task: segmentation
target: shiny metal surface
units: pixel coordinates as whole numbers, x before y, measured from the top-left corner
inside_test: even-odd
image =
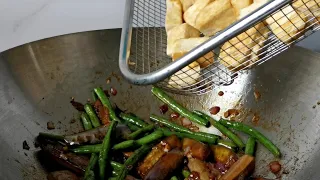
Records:
[[[33,144],[35,136],[41,131],[48,131],[45,124],[49,121],[53,121],[57,128],[48,132],[67,134],[81,130],[78,114],[69,102],[71,97],[75,97],[76,101],[85,102],[90,95],[90,91],[93,87],[100,86],[106,88],[115,87],[119,94],[111,99],[121,108],[133,112],[147,119],[151,111],[157,113],[160,103],[150,94],[150,86],[145,87],[130,85],[121,77],[118,68],[118,57],[120,34],[120,30],[107,30],[74,34],[52,38],[24,45],[5,52],[0,55],[0,166],[0,179],[44,179],[45,171],[37,160],[36,155],[37,150]],[[289,174],[282,174],[282,179],[319,179],[320,173],[317,169],[320,165],[320,146],[318,142],[320,138],[320,106],[316,104],[320,97],[319,92],[320,86],[320,55],[298,47],[294,47],[270,61],[250,71],[246,71],[239,75],[233,84],[219,88],[204,96],[179,96],[175,94],[175,98],[191,109],[207,110],[216,104],[221,107],[220,115],[229,108],[235,107],[241,109],[240,119],[253,126],[251,119],[255,113],[260,116],[260,121],[255,126],[273,140],[280,148],[283,154],[281,161],[285,170]],[[269,173],[267,165],[273,159],[272,155],[259,145],[257,157],[257,174],[274,179],[275,175]],[[22,149],[22,143],[25,139],[31,147],[29,151]],[[260,100],[256,101],[253,94],[254,90],[259,91],[262,96]],[[225,92],[223,97],[216,94],[221,90]],[[111,84],[106,83],[107,78],[111,78]],[[76,123],[71,123],[71,119],[76,119]]]

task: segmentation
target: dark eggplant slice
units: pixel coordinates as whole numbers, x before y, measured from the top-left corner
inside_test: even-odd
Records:
[[[78,180],[81,178],[79,178],[73,173],[67,170],[62,170],[60,171],[50,172],[47,177],[48,180]]]

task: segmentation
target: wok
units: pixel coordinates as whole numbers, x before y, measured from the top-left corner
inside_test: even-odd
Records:
[[[74,97],[76,101],[85,102],[90,95],[90,90],[97,86],[114,87],[118,90],[118,95],[111,98],[121,109],[130,111],[147,119],[150,112],[159,112],[158,107],[162,104],[150,94],[150,87],[139,87],[128,84],[121,76],[118,69],[118,57],[120,34],[120,30],[105,30],[67,35],[43,40],[27,44],[7,51],[1,54],[0,60],[0,179],[45,179],[46,171],[39,162],[36,155],[38,150],[33,144],[38,132],[47,131],[46,127],[47,121],[54,121],[56,128],[51,133],[69,134],[77,132],[81,129],[78,112],[70,104],[70,98]],[[285,170],[282,179],[319,179],[320,175],[318,168],[320,164],[320,145],[318,141],[320,137],[320,106],[316,105],[320,97],[319,91],[320,87],[320,55],[298,47],[294,47],[270,61],[252,70],[241,73],[233,84],[219,88],[203,96],[186,96],[174,95],[176,99],[191,109],[206,110],[215,105],[220,106],[222,112],[235,106],[242,108],[244,113],[243,120],[250,124],[254,113],[259,115],[260,119],[256,127],[269,137],[273,142],[279,146],[283,154],[281,162]],[[274,175],[270,174],[267,165],[274,158],[261,144],[258,148],[256,174],[273,179]],[[259,91],[262,96],[257,102],[254,97],[254,91]],[[31,150],[22,150],[22,144],[26,140]],[[218,91],[224,91],[224,97],[217,96]],[[110,85],[106,83],[107,78],[111,80]],[[76,122],[72,123],[73,118]]]

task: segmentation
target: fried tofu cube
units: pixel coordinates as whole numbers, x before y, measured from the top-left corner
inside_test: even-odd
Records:
[[[166,0],[166,12],[165,27],[167,32],[171,29],[177,26],[182,24],[183,22],[183,20],[182,15],[183,17],[182,5],[180,1],[181,0]]]

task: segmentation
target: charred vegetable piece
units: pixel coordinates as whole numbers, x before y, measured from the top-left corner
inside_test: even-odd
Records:
[[[47,177],[48,180],[78,180],[81,178],[79,178],[74,174],[71,172],[67,170],[64,170],[60,171],[50,172]]]
[[[86,169],[85,171],[84,180],[96,179],[95,178],[95,176],[93,170],[98,160],[98,154],[94,153],[92,153],[91,156],[89,163],[89,164]]]
[[[99,87],[98,88],[94,88],[94,90],[101,102],[109,111],[110,118],[114,121],[122,122],[121,121],[118,117],[117,117],[115,112],[111,104],[111,103],[106,95],[103,90]]]
[[[110,121],[109,110],[110,109],[108,109],[104,106],[102,104],[100,100],[96,100],[94,104],[94,108],[98,116],[102,123],[103,124],[105,125],[110,123],[111,119]]]
[[[156,163],[164,154],[174,148],[181,148],[181,143],[178,137],[174,135],[173,135],[166,138],[159,143],[154,147],[152,149],[150,153],[145,157],[143,161],[137,169],[138,170],[138,174],[142,177],[146,177],[145,176],[148,172]]]
[[[86,104],[84,107],[85,111],[88,115],[90,119],[93,126],[94,127],[96,128],[100,126],[101,125],[99,120],[93,108],[90,104]]]
[[[195,140],[187,138],[184,138],[182,142],[183,146],[184,154],[189,158],[193,157],[194,158],[201,160],[205,160],[209,155],[210,153],[210,149],[207,145]]]
[[[124,166],[119,172],[119,177],[118,175],[117,180],[121,180],[125,179],[125,178],[130,170],[134,167],[139,160],[150,150],[150,147],[148,145],[144,145],[142,146],[134,152],[134,154],[129,157],[124,164]]]
[[[227,128],[206,114],[202,112],[198,111],[195,111],[193,112],[206,119],[211,123],[212,127],[213,126],[219,130],[219,131],[230,139],[241,149],[245,147],[245,145],[239,137]]]
[[[253,157],[249,155],[245,155],[241,157],[240,157],[238,161],[234,163],[231,167],[220,179],[223,180],[228,180],[235,179],[239,178],[242,179],[252,172],[254,169],[254,157]]]
[[[124,120],[129,123],[133,124],[140,127],[146,127],[148,124],[143,121],[143,120],[136,116],[132,114],[120,113],[120,115],[119,116]]]
[[[134,139],[142,134],[150,131],[154,129],[154,126],[152,125],[148,125],[144,127],[143,127],[132,133],[127,137],[130,139]]]
[[[245,154],[252,156],[254,156],[255,148],[255,139],[253,137],[249,137],[247,141],[246,147],[245,150]]]
[[[222,164],[224,166],[223,169],[219,169],[223,172],[228,169],[234,164],[237,159],[237,155],[230,149],[220,145],[212,145],[211,148],[215,162]]]
[[[159,99],[166,104],[174,111],[194,122],[204,126],[208,126],[210,122],[193,113],[178,103],[172,98],[159,88],[155,87],[152,87],[152,93]]]
[[[85,170],[89,163],[89,158],[86,156],[77,155],[72,153],[64,153],[63,148],[61,144],[49,141],[45,139],[40,139],[38,138],[39,143],[42,150],[44,152],[49,156],[49,158],[70,170],[78,174],[84,174]]]
[[[171,131],[168,129],[164,128],[160,128],[160,130],[165,134],[163,135],[168,136],[175,135],[181,138],[187,138],[194,139],[198,141],[205,142],[211,144],[215,144],[217,140],[217,138],[213,138],[210,136],[208,137],[204,136],[200,136],[196,134],[192,134],[179,132]]]
[[[221,145],[230,149],[234,151],[235,152],[236,152],[238,151],[238,147],[234,142],[226,140],[219,139],[217,143],[219,145]]]
[[[206,163],[198,159],[192,158],[190,158],[188,162],[188,167],[191,172],[197,172],[199,175],[201,180],[208,180],[213,179],[210,174],[211,174],[209,170],[206,165]]]
[[[231,128],[245,133],[253,137],[259,142],[265,146],[274,156],[278,157],[282,156],[281,155],[279,148],[276,146],[267,138],[261,133],[253,128],[249,126],[239,122],[233,122],[225,120],[220,120],[219,122],[225,126]]]
[[[92,125],[88,115],[86,114],[88,113],[82,112],[81,114],[81,118],[84,129],[87,130],[92,129]]]
[[[183,152],[178,149],[174,149],[164,155],[150,170],[144,179],[147,180],[162,180],[169,179],[174,171],[178,168],[183,164]]]
[[[201,136],[205,138],[211,138],[212,140],[212,141],[216,142],[216,141],[219,137],[215,135],[207,133],[201,132],[195,132],[191,131],[188,129],[184,127],[169,121],[168,120],[161,117],[155,115],[151,115],[150,118],[150,119],[162,124],[177,131],[184,133],[187,133],[192,135]]]
[[[114,131],[116,127],[118,122],[116,121],[112,121],[109,127],[109,129],[105,136],[102,144],[102,148],[99,154],[99,171],[100,179],[104,180],[105,178],[105,173],[107,162],[109,152],[112,146],[111,143],[112,134]]]

